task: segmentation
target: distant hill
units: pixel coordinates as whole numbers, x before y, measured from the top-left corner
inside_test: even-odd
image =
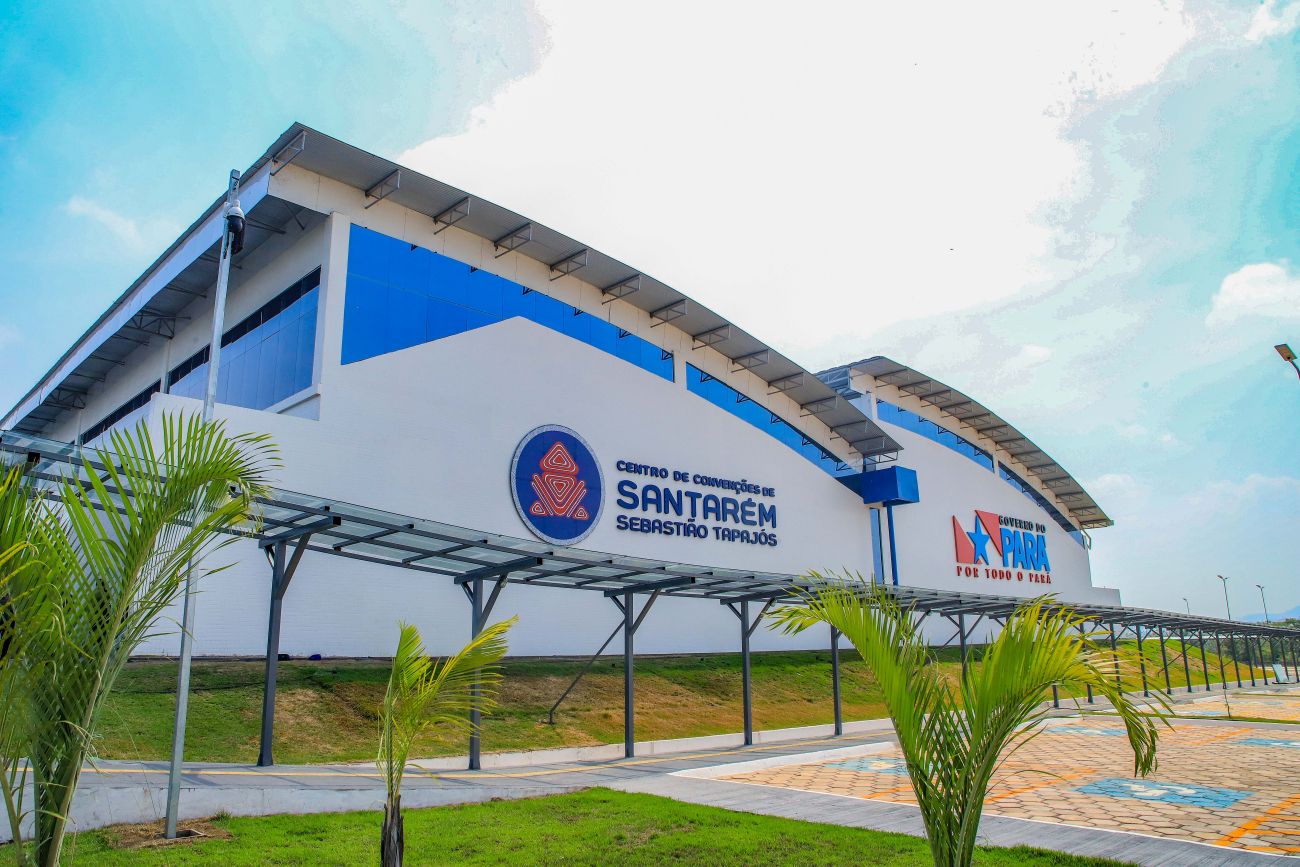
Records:
[[[1300,606],[1296,606],[1288,611],[1275,612],[1271,610],[1269,616],[1271,620],[1295,619],[1300,619]],[[1244,620],[1248,622],[1265,622],[1265,617],[1263,613],[1252,613],[1244,616]]]

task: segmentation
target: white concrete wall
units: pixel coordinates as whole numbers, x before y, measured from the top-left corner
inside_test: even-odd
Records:
[[[870,569],[871,551],[866,507],[847,488],[783,444],[686,390],[614,357],[524,319],[513,320],[334,369],[322,385],[319,421],[221,406],[234,428],[269,432],[284,450],[285,463],[278,486],[511,536],[528,537],[509,491],[509,466],[515,447],[527,432],[544,423],[563,424],[580,432],[592,446],[605,474],[607,501],[598,525],[581,548],[701,565],[789,573],[815,568]],[[419,624],[434,652],[450,651],[468,636],[468,604],[449,579],[316,554],[307,554],[286,598],[281,650],[290,654],[390,655],[399,618]],[[614,493],[621,458],[775,486],[780,544],[774,548],[618,531]],[[619,621],[615,607],[598,593],[508,586],[497,605],[496,618],[521,615],[510,646],[519,655],[593,652]],[[197,654],[253,654],[264,649],[269,569],[262,555],[243,543],[222,553],[238,556],[240,565],[206,582],[196,629]],[[637,636],[638,651],[651,652],[738,650],[738,620],[716,601],[661,599]],[[760,630],[754,647],[826,646],[825,634],[789,640]],[[160,396],[151,412],[194,406],[196,401]],[[146,652],[167,652],[175,638],[150,644]]]
[[[306,231],[275,238],[253,254],[234,275],[226,322],[233,324],[311,269],[322,267],[314,382],[310,388],[266,412],[218,407],[235,429],[270,433],[283,449],[286,464],[274,482],[281,487],[513,536],[528,536],[510,497],[508,469],[515,446],[525,433],[541,424],[564,424],[590,441],[606,475],[606,513],[581,548],[709,566],[792,573],[814,568],[874,571],[867,508],[848,489],[781,443],[686,390],[684,366],[688,361],[782,416],[836,454],[850,456],[845,443],[749,371],[733,371],[728,359],[629,304],[603,299],[598,289],[572,276],[552,281],[544,264],[517,254],[496,258],[490,242],[452,227],[436,235],[430,218],[384,200],[366,210],[361,191],[288,165],[272,182],[272,194],[316,210]],[[354,222],[519,282],[613,323],[675,354],[678,381],[672,383],[522,318],[349,365],[340,364],[349,227]],[[1028,596],[1050,590],[1069,600],[1117,601],[1117,593],[1091,588],[1086,551],[1030,501],[995,475],[925,437],[887,426],[906,449],[900,462],[919,472],[922,503],[895,509],[901,580],[912,585]],[[309,553],[286,598],[281,650],[296,655],[390,655],[399,618],[418,624],[435,654],[453,650],[468,637],[468,604],[449,579]],[[776,548],[620,532],[614,526],[618,459],[747,480],[777,488],[780,545]],[[205,583],[195,630],[198,654],[260,654],[264,649],[270,572],[264,557],[251,543],[238,543],[218,557],[236,565]],[[514,654],[579,654],[593,651],[617,624],[619,613],[600,593],[512,587],[503,592],[495,617],[522,616],[510,643]],[[976,508],[1047,524],[1053,586],[957,577],[951,516],[969,526]],[[638,652],[737,650],[739,624],[729,611],[712,601],[661,599],[637,636]],[[206,301],[185,311],[193,317],[170,344],[160,339],[140,350],[93,395],[81,424],[93,423],[206,343],[211,325]],[[787,639],[759,629],[754,647],[826,646],[823,634]],[[195,400],[159,395],[141,415],[197,407]],[[174,653],[175,635],[147,644],[145,652]],[[78,428],[70,415],[53,434],[71,440]],[[883,395],[926,414],[913,399]]]
[[[894,508],[900,583],[951,590],[1019,596],[1036,596],[1051,592],[1066,601],[1118,605],[1118,592],[1092,586],[1088,550],[1058,525],[1041,507],[989,470],[941,444],[906,429],[882,421],[881,425],[905,447],[898,463],[917,471],[921,502]],[[956,517],[965,530],[973,530],[975,509],[1045,524],[1051,584],[1031,583],[1026,570],[1011,570],[1018,574],[1024,571],[1026,580],[959,575],[953,539],[952,518]],[[993,566],[1000,567],[1001,561],[990,543],[987,551]]]

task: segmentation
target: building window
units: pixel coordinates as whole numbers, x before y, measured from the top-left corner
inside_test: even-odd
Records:
[[[964,456],[988,470],[992,472],[993,462],[990,454],[959,435],[916,413],[883,400],[877,399],[877,413],[879,421],[885,421],[911,431],[939,443]]]
[[[111,427],[135,411],[147,405],[152,395],[160,391],[160,381],[155,381],[151,385],[107,415],[100,421],[83,432],[81,436],[81,443],[89,443],[100,436]]]
[[[223,334],[216,402],[256,409],[265,409],[312,385],[320,272],[318,268],[281,293]],[[206,346],[169,372],[169,393],[199,399],[203,398],[207,384],[209,350]]]
[[[534,290],[428,250],[355,225],[351,229],[341,363],[348,364],[458,334],[515,317],[522,317],[599,349],[669,381],[673,381],[673,354],[604,320]]]
[[[834,477],[839,478],[856,475],[858,471],[825,449],[777,415],[709,374],[688,363],[686,365],[688,390],[777,439]]]

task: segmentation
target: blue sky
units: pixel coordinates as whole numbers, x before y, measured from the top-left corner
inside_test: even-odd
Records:
[[[1259,611],[1256,583],[1265,584],[1275,612],[1300,605],[1294,536],[1300,511],[1300,383],[1272,351],[1274,342],[1300,343],[1300,3],[1127,2],[1120,8],[948,8],[941,28],[930,10],[822,6],[769,16],[675,2],[636,6],[496,0],[478,3],[258,5],[9,3],[0,14],[0,260],[1,401],[8,407],[218,192],[230,167],[244,167],[295,119],[536,216],[675,284],[813,368],[880,353],[908,362],[976,396],[1019,426],[1085,484],[1118,523],[1095,534],[1094,581],[1121,588],[1129,604],[1221,612],[1220,572],[1232,576],[1234,613]]]

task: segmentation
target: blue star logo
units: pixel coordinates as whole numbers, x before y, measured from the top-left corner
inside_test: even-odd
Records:
[[[978,517],[976,517],[974,532],[968,532],[967,534],[971,541],[974,549],[974,563],[978,564],[982,560],[986,565],[990,563],[986,551],[986,546],[991,537],[982,530]]]

